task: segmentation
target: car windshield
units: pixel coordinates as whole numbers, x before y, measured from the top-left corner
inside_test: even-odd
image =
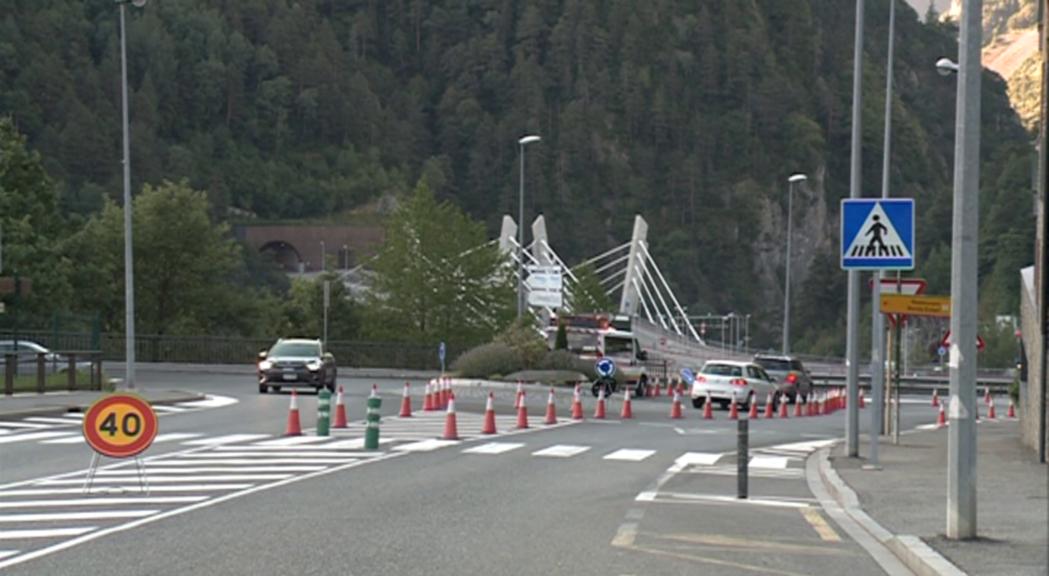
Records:
[[[320,347],[318,343],[298,342],[280,342],[273,346],[269,352],[268,356],[273,357],[283,356],[288,357],[316,357],[320,356]]]
[[[568,331],[566,335],[567,336],[568,350],[575,352],[596,351],[598,343],[597,334]],[[556,346],[556,332],[550,332],[548,337],[551,347]]]
[[[606,336],[604,339],[604,353],[607,355],[616,355],[629,354],[632,350],[632,341],[630,338],[626,338]]]
[[[785,372],[795,368],[792,367],[792,362],[785,359],[763,358],[757,359],[757,363],[767,370],[772,371],[781,371]]]
[[[701,371],[703,374],[719,376],[742,376],[741,366],[725,364],[706,364]]]

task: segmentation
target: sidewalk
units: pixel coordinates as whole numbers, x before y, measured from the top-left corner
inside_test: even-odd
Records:
[[[919,431],[903,435],[898,446],[882,441],[880,453],[881,471],[862,470],[865,460],[848,458],[843,455],[843,445],[835,446],[820,471],[824,482],[839,504],[870,533],[888,547],[916,574],[953,574],[1031,576],[1047,574],[1047,554],[1049,550],[1049,489],[1048,466],[1035,463],[1036,454],[1020,445],[1018,421],[1002,419],[980,423],[977,430],[977,540],[956,541],[946,539],[947,429]]]
[[[28,393],[16,394],[12,396],[0,396],[0,419],[11,419],[32,416],[43,416],[56,415],[72,411],[84,412],[95,400],[107,393],[94,391],[76,391],[74,392],[51,392],[44,394]],[[135,392],[154,405],[166,405],[205,399],[203,394],[177,390],[142,390]]]

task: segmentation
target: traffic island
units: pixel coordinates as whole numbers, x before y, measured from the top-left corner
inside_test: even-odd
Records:
[[[959,541],[946,538],[947,429],[915,431],[902,435],[900,444],[881,443],[879,470],[864,469],[865,460],[845,457],[841,444],[818,453],[820,481],[847,514],[916,574],[1045,575],[1047,556],[1049,504],[1046,493],[1048,467],[1035,462],[1037,456],[1020,444],[1018,423],[1014,420],[997,420],[980,423],[977,433],[978,539]]]

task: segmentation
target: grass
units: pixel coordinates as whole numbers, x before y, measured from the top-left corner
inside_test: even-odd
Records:
[[[67,372],[49,373],[45,378],[45,391],[49,391],[68,390],[68,376]],[[37,392],[37,375],[34,373],[16,376],[14,382],[14,392]],[[76,377],[76,390],[88,390],[91,382],[89,370],[77,370]],[[106,379],[103,373],[103,389],[106,385]]]

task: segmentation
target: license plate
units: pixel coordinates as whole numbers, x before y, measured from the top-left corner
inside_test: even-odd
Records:
[[[294,372],[286,372],[284,373],[283,374],[283,379],[286,380],[295,380],[297,376]]]

